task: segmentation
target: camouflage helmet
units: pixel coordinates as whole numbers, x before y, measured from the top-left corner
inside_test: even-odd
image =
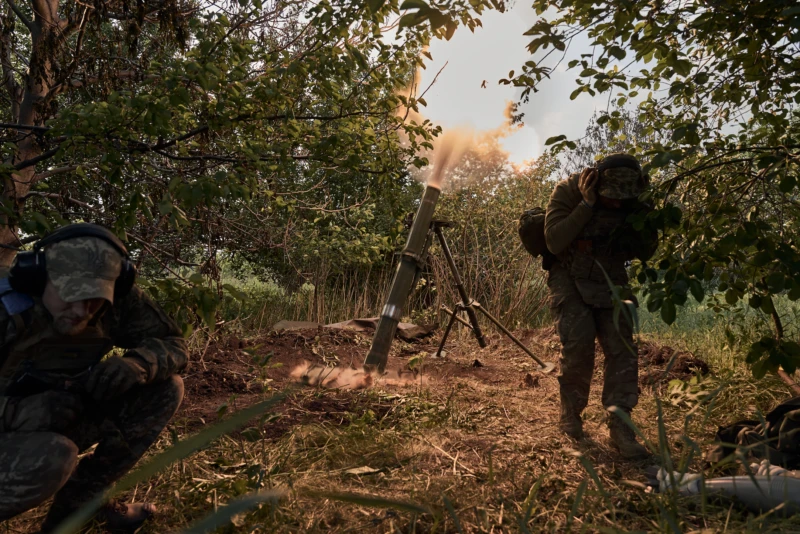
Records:
[[[45,247],[46,266],[48,277],[55,287],[61,299],[68,303],[87,299],[102,298],[113,304],[116,281],[121,272],[123,257],[112,245],[102,239],[96,237],[80,236],[56,242]]]
[[[642,174],[641,165],[635,157],[624,153],[616,153],[608,156],[599,161],[597,165],[600,177],[597,193],[606,198],[622,200],[637,198],[645,189],[649,179]]]

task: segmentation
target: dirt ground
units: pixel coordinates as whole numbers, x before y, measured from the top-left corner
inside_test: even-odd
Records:
[[[371,333],[319,329],[275,332],[259,338],[244,340],[232,335],[222,344],[212,343],[203,354],[196,356],[189,371],[184,377],[186,392],[184,403],[177,417],[190,427],[213,422],[217,417],[220,406],[231,403],[233,409],[240,409],[262,399],[265,386],[279,390],[289,385],[301,383],[293,372],[304,366],[350,369],[359,369],[370,347]],[[376,380],[372,387],[393,390],[405,390],[423,386],[439,390],[448,389],[460,381],[467,381],[481,388],[517,388],[522,399],[557,400],[557,383],[558,365],[552,373],[545,375],[537,371],[538,365],[502,334],[488,334],[489,347],[481,349],[475,340],[465,335],[445,347],[444,358],[435,358],[439,338],[435,336],[409,343],[396,339],[386,367],[394,378],[400,372],[405,380]],[[640,389],[657,389],[674,379],[687,380],[696,373],[707,374],[710,370],[706,363],[692,354],[640,339]],[[553,327],[536,330],[524,330],[516,334],[542,360],[558,363],[560,343]],[[352,387],[324,388],[331,398],[352,396],[341,391],[363,389],[360,383]],[[601,380],[603,355],[598,344],[595,381]],[[289,407],[283,418],[294,420],[296,408]],[[422,361],[411,371],[408,364],[416,358]],[[545,407],[549,412],[558,406],[556,402]]]
[[[403,431],[401,439],[414,438],[386,455],[379,444],[359,443],[336,459],[325,458],[325,468],[302,466],[314,479],[298,477],[299,464],[283,473],[273,465],[277,484],[285,474],[293,487],[372,493],[399,498],[429,499],[424,494],[446,495],[461,487],[459,499],[453,498],[454,513],[475,513],[475,525],[486,524],[488,529],[463,527],[465,531],[489,531],[489,515],[499,513],[499,526],[504,524],[505,503],[487,491],[486,480],[517,496],[518,504],[532,500],[532,482],[555,469],[568,479],[575,472],[575,482],[553,482],[554,487],[543,486],[539,499],[565,499],[585,477],[576,458],[579,452],[591,460],[600,476],[624,484],[626,480],[643,480],[641,467],[620,461],[606,441],[605,415],[599,400],[602,381],[602,353],[598,352],[592,397],[584,419],[589,438],[579,445],[558,432],[558,366],[552,374],[540,374],[533,360],[501,334],[488,334],[489,347],[482,349],[464,331],[447,345],[444,358],[435,358],[438,335],[413,343],[395,340],[387,368],[402,372],[401,380],[375,380],[365,389],[330,389],[298,382],[297,369],[308,364],[341,369],[359,368],[369,349],[372,334],[318,329],[276,332],[249,340],[227,335],[192,357],[192,364],[183,377],[186,388],[185,402],[170,426],[170,432],[184,437],[228,414],[289,387],[294,391],[259,430],[263,450],[291,450],[294,458],[307,458],[315,448],[303,443],[322,431],[329,442],[341,438],[342,428],[368,420],[374,425],[394,429],[413,416],[419,431]],[[642,397],[657,395],[675,378],[686,379],[709,370],[707,365],[696,357],[644,341],[639,344]],[[389,510],[344,517],[340,508],[323,506],[321,512],[287,517],[280,525],[263,531],[388,531],[395,521]],[[159,521],[147,527],[145,532],[172,532],[196,519],[201,510],[186,511],[169,499],[180,492],[171,488],[159,499],[163,512]],[[553,328],[516,332],[523,342],[545,361],[558,362],[560,344]],[[43,506],[6,523],[7,532],[30,532],[46,510]],[[171,478],[161,478],[143,492],[156,497]],[[224,469],[214,451],[196,461]],[[356,467],[379,475],[341,477]],[[639,410],[633,420],[648,427]],[[226,481],[234,476],[223,471],[218,480]],[[200,492],[200,482],[183,492]],[[260,463],[276,461],[266,452]],[[194,475],[189,480],[206,480],[208,475]],[[210,497],[205,493],[201,506],[207,508]],[[243,527],[232,532],[262,532]],[[371,434],[377,442],[384,438],[381,434]]]

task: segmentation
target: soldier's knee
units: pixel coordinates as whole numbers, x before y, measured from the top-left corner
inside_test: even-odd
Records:
[[[180,376],[176,375],[172,375],[165,380],[153,383],[147,386],[146,392],[144,395],[145,401],[158,407],[159,412],[165,413],[169,413],[171,417],[178,409],[182,402],[184,395],[184,383]]]
[[[53,434],[47,447],[49,457],[51,461],[47,470],[46,477],[58,486],[53,490],[54,494],[67,480],[75,469],[79,452],[78,447],[71,439],[59,434]]]
[[[177,375],[172,375],[166,382],[166,386],[170,398],[173,399],[176,410],[180,405],[184,397],[184,383],[181,377]]]
[[[594,332],[589,332],[576,330],[572,332],[562,340],[563,352],[565,357],[584,358],[594,357],[595,347],[595,339]]]
[[[5,451],[3,465],[8,460],[13,460],[4,466],[3,481],[0,491],[0,520],[12,517],[38,505],[54,495],[68,480],[75,468],[79,451],[77,445],[65,436],[56,433],[42,432],[10,436],[11,440],[4,444]],[[10,459],[9,454],[16,457]]]

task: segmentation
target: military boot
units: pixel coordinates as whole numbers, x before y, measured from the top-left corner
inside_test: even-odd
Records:
[[[610,412],[608,422],[610,439],[613,446],[618,449],[622,457],[629,460],[644,460],[652,456],[646,447],[637,442],[635,432],[619,417]]]
[[[560,430],[572,438],[579,441],[584,439],[584,434],[582,426],[582,421],[580,413],[573,408],[569,404],[562,401],[561,403],[560,422]]]
[[[105,526],[109,532],[117,534],[133,534],[142,527],[146,520],[153,516],[156,511],[155,505],[151,503],[138,503],[126,504],[116,500],[111,500],[103,509],[100,515],[101,518],[105,519]]]

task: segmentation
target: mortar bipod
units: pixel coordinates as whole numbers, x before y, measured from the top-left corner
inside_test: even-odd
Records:
[[[470,328],[478,341],[480,347],[485,348],[487,344],[477,320],[476,309],[482,313],[514,343],[539,364],[541,373],[550,373],[554,368],[554,364],[541,360],[492,315],[476,301],[470,298],[465,289],[446,240],[442,231],[442,227],[447,227],[451,224],[440,221],[432,221],[431,228],[436,234],[456,285],[461,301],[451,310],[445,306],[441,308],[450,315],[450,319],[443,335],[436,353],[436,357],[440,357],[447,339],[456,321],[460,322]],[[463,320],[457,315],[462,311],[466,311],[469,322]]]

